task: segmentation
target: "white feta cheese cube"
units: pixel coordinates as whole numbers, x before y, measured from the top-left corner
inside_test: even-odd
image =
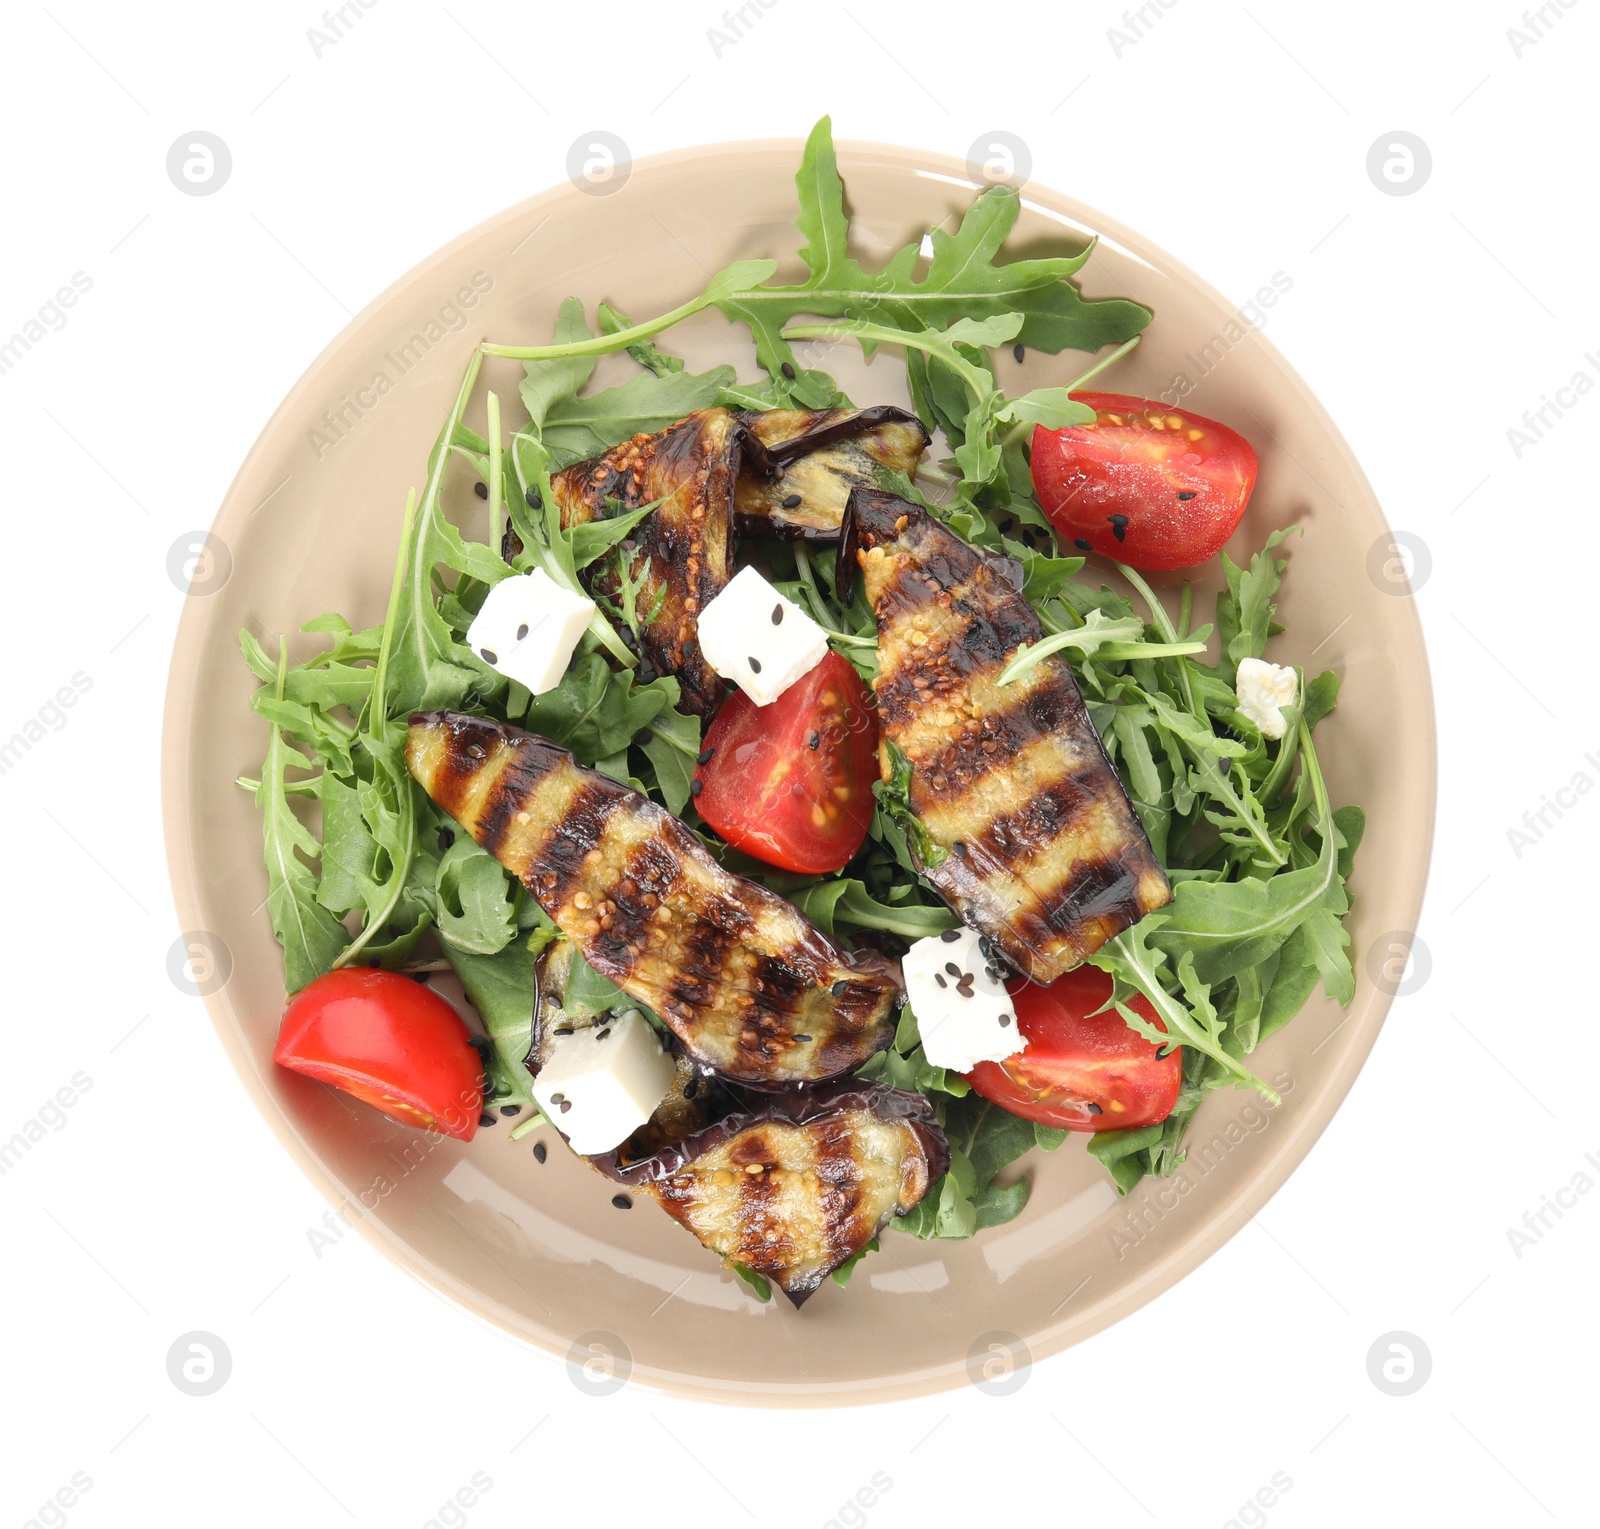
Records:
[[[907,998],[917,1019],[925,1059],[930,1063],[957,1072],[968,1072],[979,1060],[1002,1061],[1025,1049],[1026,1042],[1018,1031],[1013,1003],[1001,979],[989,974],[999,967],[982,952],[978,932],[965,927],[936,937],[919,939],[901,960]]]
[[[1298,677],[1294,668],[1276,665],[1248,656],[1240,661],[1237,673],[1236,688],[1241,710],[1260,730],[1264,737],[1277,740],[1284,736],[1286,722],[1280,708],[1295,704],[1298,692]]]
[[[595,610],[593,602],[558,585],[541,569],[506,578],[491,589],[468,631],[467,643],[484,662],[501,674],[524,685],[533,695],[544,693],[560,683],[574,651]]]
[[[562,1131],[575,1151],[585,1155],[611,1151],[648,1120],[667,1092],[676,1070],[652,1027],[638,1010],[628,1010],[556,1038],[531,1090],[543,1113]]]
[[[821,627],[752,568],[746,566],[700,612],[697,636],[705,659],[720,676],[738,685],[759,706],[767,706],[826,657],[829,643]]]

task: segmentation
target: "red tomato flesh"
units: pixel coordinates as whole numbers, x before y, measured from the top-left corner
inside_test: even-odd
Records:
[[[406,1124],[469,1141],[475,1135],[482,1108],[484,1080],[482,1060],[469,1041],[470,1031],[456,1010],[433,990],[399,974],[368,968],[346,968],[323,975],[296,994],[285,1011],[274,1056],[278,1064],[334,1086]]]
[[[816,874],[842,869],[862,847],[875,807],[872,784],[877,775],[878,728],[869,693],[851,663],[833,652],[768,706],[760,707],[736,690],[722,706],[705,737],[702,759],[694,775],[697,808],[706,822],[729,844],[769,864],[791,871]]]
[[[1080,551],[1093,551],[1141,569],[1164,570],[1195,566],[1217,554],[1239,523],[1257,478],[1257,457],[1250,444],[1229,427],[1179,408],[1125,395],[1084,392],[1072,396],[1096,410],[1096,424],[1054,430],[1034,429],[1030,467],[1039,503],[1062,537]]]
[[[1091,1132],[1139,1127],[1163,1121],[1177,1103],[1182,1074],[1181,1047],[1159,1048],[1130,1029],[1115,1009],[1094,1013],[1112,996],[1112,977],[1092,966],[1079,966],[1047,987],[1020,979],[1008,985],[1025,1049],[1003,1062],[981,1062],[966,1076],[977,1093],[1020,1117],[1070,1131]],[[1127,1006],[1161,1030],[1166,1029],[1147,1000],[1136,995]]]

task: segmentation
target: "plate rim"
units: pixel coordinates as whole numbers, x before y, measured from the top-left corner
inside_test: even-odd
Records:
[[[1277,1193],[1325,1132],[1365,1065],[1394,999],[1376,989],[1342,1049],[1336,1071],[1293,1130],[1275,1135],[1275,1147],[1234,1189],[1213,1215],[1107,1300],[1025,1337],[1029,1365],[1050,1358],[1116,1324],[1179,1283],[1235,1236]],[[208,530],[214,535],[247,515],[240,492],[292,413],[299,414],[353,334],[493,231],[572,201],[584,193],[574,184],[557,184],[491,214],[418,260],[368,301],[310,361],[263,424],[228,485]],[[210,602],[186,597],[174,637],[160,724],[162,828],[169,877],[180,929],[201,928],[197,872],[188,822],[189,742],[197,719],[198,677]],[[947,1362],[853,1383],[729,1381],[635,1364],[629,1379],[659,1394],[724,1405],[793,1408],[856,1406],[910,1399],[951,1390],[968,1378],[964,1364]],[[1436,834],[1438,773],[1436,705],[1427,648],[1414,591],[1397,597],[1420,661],[1421,714],[1416,720],[1426,759],[1413,765],[1424,818],[1400,903],[1415,929],[1424,903]],[[515,1326],[499,1317],[491,1300],[473,1298],[374,1217],[362,1216],[354,1224],[365,1240],[432,1293],[479,1323],[565,1362],[571,1341],[533,1321]],[[1077,199],[1030,179],[1021,186],[1023,203],[1119,247],[1228,313],[1236,305],[1164,248]],[[252,1059],[218,994],[205,994],[206,1012],[238,1080],[288,1156],[335,1210],[345,1202],[343,1187],[306,1144],[290,1116],[256,1077]],[[838,139],[834,146],[848,193],[850,165],[857,161],[979,189],[960,158],[916,147],[861,139]],[[1251,335],[1265,361],[1322,427],[1386,528],[1388,518],[1358,458],[1323,403],[1259,328]],[[692,145],[630,160],[630,175],[663,172],[717,158],[747,159],[781,153],[797,164],[805,139],[775,137]]]

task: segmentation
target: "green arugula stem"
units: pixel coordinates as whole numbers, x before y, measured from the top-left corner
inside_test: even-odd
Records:
[[[284,780],[282,789],[286,795],[316,796],[320,774],[296,781]],[[259,791],[262,785],[260,780],[240,775],[235,781],[236,786],[248,792],[254,793]]]
[[[537,361],[608,354],[652,337],[719,302],[736,299],[742,302],[755,297],[757,288],[775,273],[777,264],[769,259],[739,261],[717,273],[700,294],[657,318],[584,340],[543,346],[512,346],[483,342],[479,348],[480,354],[524,361]]]
[[[1120,345],[1112,352],[1095,363],[1066,386],[1066,391],[1070,393],[1083,387],[1126,355],[1138,345],[1141,336],[1136,335]],[[1025,438],[1035,428],[1031,421],[1020,421],[1002,437],[1002,446],[1010,446]]]
[[[1166,643],[1180,642],[1179,634],[1164,606],[1147,583],[1137,571],[1128,565],[1117,562],[1115,567],[1143,598],[1151,613],[1152,623],[1157,627]],[[1209,727],[1209,719],[1202,708],[1197,708],[1191,680],[1190,667],[1186,660],[1180,660],[1177,667],[1187,709]]]
[[[1271,1106],[1281,1104],[1281,1098],[1273,1089],[1227,1052],[1197,1024],[1184,1003],[1172,996],[1158,979],[1153,966],[1141,958],[1124,931],[1103,948],[1118,959],[1116,974],[1138,989],[1154,1008],[1164,1023],[1167,1034],[1180,1044],[1198,1050],[1218,1063],[1241,1084],[1255,1089]]]
[[[500,399],[491,389],[486,398],[489,457],[489,501],[490,546],[499,555],[504,542],[504,507]]]
[[[1044,658],[1064,648],[1085,647],[1084,637],[1080,628],[1062,631],[1035,644],[1023,644],[1000,675],[996,683],[1002,685],[1015,682],[1026,675]],[[1091,656],[1111,660],[1132,660],[1187,656],[1204,651],[1204,643],[1181,641],[1157,644],[1135,641],[1108,640],[1095,645]]]

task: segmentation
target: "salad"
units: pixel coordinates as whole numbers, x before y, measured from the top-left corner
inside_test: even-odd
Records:
[[[1088,387],[1137,343],[1152,314],[1130,300],[1085,300],[1072,279],[1092,254],[1001,260],[1020,202],[1010,187],[984,190],[953,233],[936,230],[869,270],[854,257],[828,119],[811,132],[797,177],[805,281],[782,286],[772,260],[738,261],[682,306],[643,322],[568,298],[549,344],[481,344],[404,514],[385,619],[363,630],[334,613],[304,623],[318,650],[300,661],[241,632],[269,739],[259,776],[240,779],[262,811],[269,908],[289,991],[276,1060],[416,1127],[467,1140],[490,1129],[586,1157],[620,1209],[653,1199],[765,1299],[773,1282],[798,1306],[830,1276],[841,1285],[885,1233],[964,1239],[1021,1213],[1030,1181],[1007,1166],[1080,1132],[1120,1192],[1183,1163],[1186,1125],[1212,1088],[1243,1087],[1278,1102],[1250,1055],[1322,988],[1347,1004],[1354,986],[1343,921],[1362,811],[1330,801],[1312,735],[1337,702],[1338,677],[1267,661],[1289,527],[1241,566],[1222,551],[1254,489],[1256,455],[1234,430],[1182,407]],[[665,345],[672,326],[710,307],[752,334],[761,375],[692,370]],[[813,360],[822,341],[903,357],[913,410],[853,401]],[[996,381],[995,352],[1098,355],[1078,377],[1012,397]],[[1201,621],[1190,583],[1159,595],[1143,575],[1215,559],[1223,577],[1213,616]],[[525,364],[517,401],[486,392],[482,433],[466,424],[485,355]],[[444,513],[445,487],[467,477],[480,501],[472,534]],[[625,351],[637,369],[614,387],[590,387],[597,356]],[[429,986],[444,971],[459,979],[469,1013]]]

